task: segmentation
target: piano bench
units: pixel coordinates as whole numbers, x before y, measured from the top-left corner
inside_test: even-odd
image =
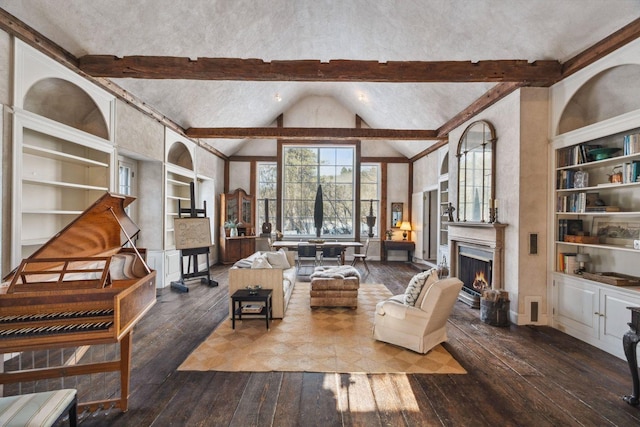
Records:
[[[68,414],[69,418],[69,425],[73,427],[77,426],[77,398],[75,389],[63,389],[59,390],[4,397],[0,397],[0,426],[26,426],[30,427],[43,426],[53,426],[63,415]]]

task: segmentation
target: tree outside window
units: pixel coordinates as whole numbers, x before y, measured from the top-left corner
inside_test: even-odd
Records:
[[[360,227],[360,232],[362,236],[367,236],[369,232],[369,228],[366,221],[366,217],[371,211],[376,218],[375,226],[372,229],[374,236],[378,236],[379,224],[379,174],[380,168],[379,164],[361,164],[360,195],[361,199],[360,212],[361,216]]]
[[[354,175],[355,151],[353,147],[336,146],[330,147],[286,146],[284,150],[283,232],[287,235],[306,236],[315,236],[314,218],[313,213],[317,186],[322,184],[324,221],[321,236],[326,237],[354,237]]]
[[[257,163],[257,175],[258,179],[256,199],[257,203],[256,220],[257,220],[256,229],[261,231],[263,222],[266,222],[265,209],[265,204],[268,203],[268,217],[269,221],[272,225],[272,230],[274,233],[276,228],[277,196],[276,188],[277,184],[277,163],[274,162],[270,163]],[[268,202],[264,201],[268,198]]]

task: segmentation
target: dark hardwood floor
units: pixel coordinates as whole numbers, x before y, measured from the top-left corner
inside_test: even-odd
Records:
[[[84,416],[81,426],[349,426],[356,425],[379,426],[438,426],[572,426],[623,426],[640,425],[640,410],[623,403],[622,396],[631,392],[631,379],[626,362],[548,327],[514,326],[499,329],[479,321],[479,312],[457,302],[449,325],[449,342],[444,345],[469,372],[465,375],[373,375],[359,374],[281,373],[178,372],[177,368],[186,357],[221,322],[226,321],[228,308],[227,267],[215,266],[211,276],[221,284],[215,289],[195,283],[183,295],[167,288],[158,292],[158,302],[135,329],[130,407],[128,412],[111,411]],[[415,271],[408,263],[369,263],[371,272],[363,278],[365,283],[385,283],[393,293],[401,293]]]

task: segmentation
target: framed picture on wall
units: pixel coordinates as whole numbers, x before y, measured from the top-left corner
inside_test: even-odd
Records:
[[[391,227],[395,228],[399,227],[403,219],[403,203],[399,202],[392,202],[391,205]]]
[[[593,219],[591,236],[598,236],[601,243],[633,247],[633,241],[640,238],[640,220],[636,219],[628,219],[605,217],[597,217]]]

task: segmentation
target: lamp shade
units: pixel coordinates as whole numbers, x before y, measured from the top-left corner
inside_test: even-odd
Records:
[[[412,230],[411,225],[412,224],[408,221],[403,221],[400,226],[400,230],[406,231],[410,231]]]
[[[590,255],[586,253],[578,253],[576,256],[576,261],[579,262],[584,262],[582,263],[590,262]]]

